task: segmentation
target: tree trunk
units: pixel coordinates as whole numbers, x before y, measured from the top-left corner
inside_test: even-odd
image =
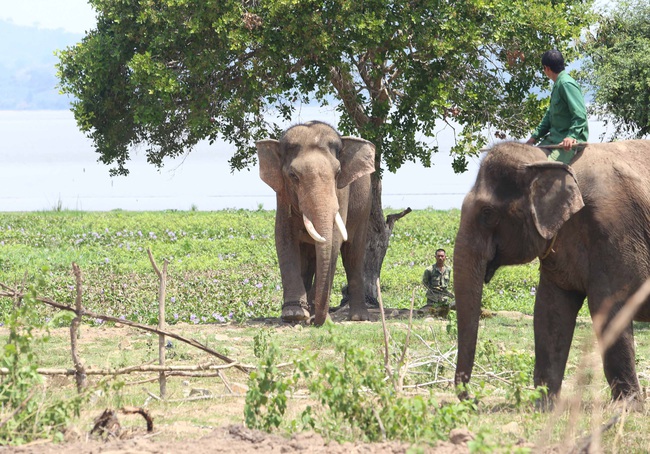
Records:
[[[409,207],[401,213],[390,215],[385,219],[382,206],[382,182],[378,174],[380,172],[376,172],[371,176],[372,186],[372,201],[368,231],[364,270],[366,302],[377,306],[378,289],[377,283],[380,278],[382,265],[389,245],[390,237],[396,221],[412,211]]]

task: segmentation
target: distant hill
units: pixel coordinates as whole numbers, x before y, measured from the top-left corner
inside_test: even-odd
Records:
[[[69,109],[70,99],[66,96],[60,95],[56,87],[58,82],[55,65],[58,61],[54,54],[55,50],[60,50],[73,45],[81,41],[84,35],[58,30],[40,29],[35,27],[19,26],[7,21],[0,20],[0,110],[64,110]]]

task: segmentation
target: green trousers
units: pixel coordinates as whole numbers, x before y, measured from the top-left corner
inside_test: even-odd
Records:
[[[568,165],[576,154],[577,151],[575,147],[567,151],[562,148],[558,149],[553,149],[549,155],[548,158],[549,161],[556,161],[561,162]]]

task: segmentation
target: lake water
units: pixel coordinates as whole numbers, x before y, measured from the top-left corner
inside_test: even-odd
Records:
[[[257,168],[231,173],[228,162],[234,148],[224,143],[202,143],[183,159],[169,160],[161,171],[147,163],[144,156],[134,151],[132,160],[127,165],[131,172],[128,177],[109,177],[109,167],[98,162],[91,142],[77,128],[72,113],[68,111],[0,111],[0,211],[27,211],[50,210],[57,208],[91,211],[106,211],[116,209],[145,211],[170,209],[211,211],[229,208],[257,209],[260,205],[265,209],[275,209],[275,196],[271,188],[260,180]],[[479,159],[471,160],[468,173],[456,175],[451,168],[452,158],[448,155],[453,137],[451,130],[440,132],[438,139],[440,150],[433,158],[434,165],[428,169],[413,163],[406,163],[396,174],[384,173],[382,200],[384,207],[423,209],[429,207],[437,209],[460,208],[464,196],[472,186],[478,169]],[[318,119],[335,124],[336,119],[323,112],[309,112],[305,109],[303,121]]]

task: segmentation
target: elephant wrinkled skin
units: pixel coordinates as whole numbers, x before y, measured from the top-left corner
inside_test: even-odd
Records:
[[[374,172],[375,148],[373,144],[360,138],[342,137],[329,125],[315,121],[290,127],[279,140],[267,139],[257,143],[261,179],[276,191],[277,205],[275,232],[275,240],[283,287],[282,320],[291,322],[308,320],[313,315],[315,325],[323,325],[328,315],[330,296],[339,250],[346,273],[350,298],[349,319],[354,320],[369,320],[369,315],[365,303],[363,270],[367,232],[371,203],[371,189],[370,174]]]
[[[455,378],[457,385],[469,383],[474,363],[483,285],[489,281],[500,266],[526,263],[540,257],[540,278],[535,300],[534,315],[535,358],[534,384],[547,386],[550,402],[559,394],[578,313],[586,298],[599,342],[609,323],[631,296],[650,276],[650,141],[621,141],[621,142],[586,145],[569,166],[556,162],[548,162],[545,152],[536,147],[510,142],[495,145],[483,160],[474,186],[464,199],[454,253],[454,268],[458,331],[458,360]],[[632,322],[603,354],[603,367],[614,399],[631,398],[642,400],[635,367],[635,352]],[[650,300],[646,299],[633,320],[650,322]],[[461,391],[460,398],[467,397],[467,391]]]

